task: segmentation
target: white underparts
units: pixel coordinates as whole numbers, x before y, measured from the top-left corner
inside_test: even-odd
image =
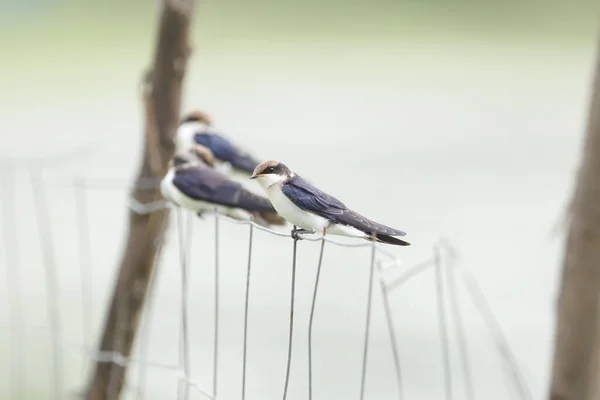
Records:
[[[188,122],[181,124],[178,128],[176,136],[176,152],[186,151],[192,149],[196,144],[194,138],[195,134],[200,132],[204,132],[207,128],[206,124],[199,122]]]
[[[344,225],[332,224],[329,220],[325,218],[301,209],[292,202],[281,190],[281,185],[275,182],[266,187],[266,192],[273,206],[279,214],[292,224],[300,228],[318,233],[322,233],[325,227],[329,234],[363,238],[368,236],[365,233],[353,227]]]
[[[235,219],[242,220],[251,220],[252,214],[249,212],[240,208],[226,206],[194,199],[186,195],[182,192],[172,183],[174,175],[172,168],[161,182],[161,194],[168,200],[177,205],[196,212],[200,211],[207,212],[217,212]]]

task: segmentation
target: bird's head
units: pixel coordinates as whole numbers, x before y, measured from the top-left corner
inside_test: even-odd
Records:
[[[214,169],[215,161],[213,153],[206,147],[199,145],[195,145],[193,148],[187,151],[180,151],[175,154],[169,164],[169,168],[173,168],[181,170],[187,168],[201,165],[203,163]]]
[[[275,160],[268,160],[260,163],[254,170],[250,179],[257,179],[258,182],[264,189],[276,183],[284,182],[294,176],[294,174],[283,162]]]
[[[205,112],[198,110],[194,110],[189,113],[183,117],[179,124],[180,125],[191,123],[196,123],[203,124],[208,127],[212,126],[213,122],[211,117]]]
[[[215,159],[214,155],[210,149],[204,146],[200,145],[195,145],[191,151],[198,158],[208,165],[213,168],[215,167]]]

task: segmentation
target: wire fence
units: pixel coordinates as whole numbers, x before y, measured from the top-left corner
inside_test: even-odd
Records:
[[[18,400],[25,386],[23,356],[25,350],[22,337],[24,331],[33,330],[48,334],[52,345],[52,365],[53,399],[65,399],[63,358],[66,348],[84,354],[91,361],[116,364],[123,367],[138,365],[136,398],[142,399],[149,369],[164,371],[178,381],[176,399],[190,399],[190,391],[207,399],[220,399],[218,389],[219,384],[220,292],[221,246],[228,246],[221,236],[220,223],[244,225],[248,228],[247,264],[245,281],[241,377],[225,376],[228,382],[239,379],[241,391],[238,398],[245,400],[247,395],[247,353],[253,251],[255,247],[255,231],[260,230],[270,235],[289,238],[293,243],[289,305],[289,330],[285,379],[281,395],[285,400],[288,396],[291,365],[299,358],[293,355],[294,332],[305,327],[295,327],[296,269],[299,242],[286,231],[270,229],[250,221],[239,221],[214,213],[214,303],[212,373],[211,385],[192,380],[189,322],[189,252],[196,239],[193,230],[195,215],[176,207],[174,212],[179,259],[181,302],[179,312],[178,364],[152,362],[146,358],[149,347],[149,324],[153,315],[154,297],[153,292],[162,268],[156,268],[150,284],[150,292],[146,306],[144,329],[140,332],[138,357],[128,357],[116,352],[99,352],[94,350],[92,321],[89,311],[93,304],[92,289],[94,277],[91,267],[90,190],[124,190],[126,185],[109,180],[81,178],[60,182],[49,182],[38,169],[30,169],[32,190],[44,268],[49,324],[26,325],[22,318],[23,305],[21,263],[19,251],[20,229],[15,207],[18,200],[14,187],[15,179],[14,168],[2,168],[1,208],[2,232],[8,303],[8,322],[0,324],[0,328],[10,332],[10,397]],[[314,397],[313,322],[318,303],[319,283],[326,247],[364,248],[370,252],[364,309],[355,311],[365,312],[359,399],[364,400],[368,374],[371,324],[374,290],[378,287],[383,299],[382,304],[395,371],[395,399],[405,399],[405,385],[391,297],[413,278],[431,269],[435,274],[436,308],[440,341],[442,351],[440,362],[443,367],[444,399],[454,399],[453,370],[450,359],[450,324],[454,325],[465,397],[469,400],[486,397],[476,396],[468,339],[457,294],[460,283],[486,326],[518,399],[533,399],[532,394],[504,335],[481,289],[471,273],[462,267],[455,247],[446,240],[439,240],[432,250],[432,256],[417,265],[406,267],[383,245],[367,241],[345,241],[325,235],[306,235],[303,240],[320,244],[307,328],[308,334],[307,395],[310,400]],[[60,325],[61,309],[58,300],[60,285],[56,274],[57,262],[49,205],[44,191],[50,185],[74,190],[74,212],[77,223],[82,315],[82,341],[77,343],[63,339]],[[142,205],[130,197],[129,209],[145,215],[172,206],[162,201]],[[157,182],[148,182],[146,188],[154,188]],[[86,368],[83,375],[90,371]]]

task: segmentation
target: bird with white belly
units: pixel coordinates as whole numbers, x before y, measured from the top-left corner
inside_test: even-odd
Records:
[[[261,163],[256,167],[250,179],[256,179],[263,188],[275,209],[284,218],[289,222],[299,228],[292,231],[292,237],[299,239],[298,233],[324,233],[368,239],[373,239],[379,242],[403,246],[407,246],[411,244],[395,236],[406,236],[405,232],[380,224],[368,219],[354,211],[347,208],[341,201],[317,188],[290,170],[282,161],[270,160]]]
[[[259,163],[256,159],[238,144],[235,144],[221,133],[217,133],[213,128],[213,120],[204,112],[198,110],[189,113],[181,120],[176,135],[176,151],[180,152],[189,150],[197,145],[201,145],[209,149],[213,154],[215,158],[215,168],[220,172],[232,177],[247,179],[252,173],[254,169]]]
[[[264,226],[285,224],[285,220],[278,215],[268,199],[253,193],[244,188],[240,183],[233,181],[226,176],[213,169],[214,163],[214,157],[211,151],[204,146],[196,145],[190,150],[183,152],[176,153],[171,163],[169,170],[161,182],[160,189],[164,198],[177,205],[195,211],[200,215],[205,212],[215,211],[221,214],[240,220],[253,220]]]

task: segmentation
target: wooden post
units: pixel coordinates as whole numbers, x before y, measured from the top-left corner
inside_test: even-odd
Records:
[[[572,218],[570,223],[564,258],[561,291],[558,303],[558,313],[550,396],[550,400],[593,400],[600,399],[600,314],[600,125],[600,40],[599,42],[591,104],[587,124],[587,130],[580,167],[572,203]]]
[[[158,33],[153,66],[144,78],[145,138],[145,150],[131,196],[143,205],[162,200],[158,185],[167,170],[168,163],[174,152],[174,137],[179,119],[183,79],[190,51],[189,32],[195,8],[195,0],[162,0]],[[98,350],[104,352],[117,352],[128,358],[131,354],[153,267],[153,261],[159,256],[158,251],[163,240],[168,220],[168,210],[161,210],[142,214],[130,211],[128,236],[109,308],[107,312],[103,333]],[[113,363],[97,362],[86,391],[86,398],[90,400],[118,399],[124,383],[126,368]]]

